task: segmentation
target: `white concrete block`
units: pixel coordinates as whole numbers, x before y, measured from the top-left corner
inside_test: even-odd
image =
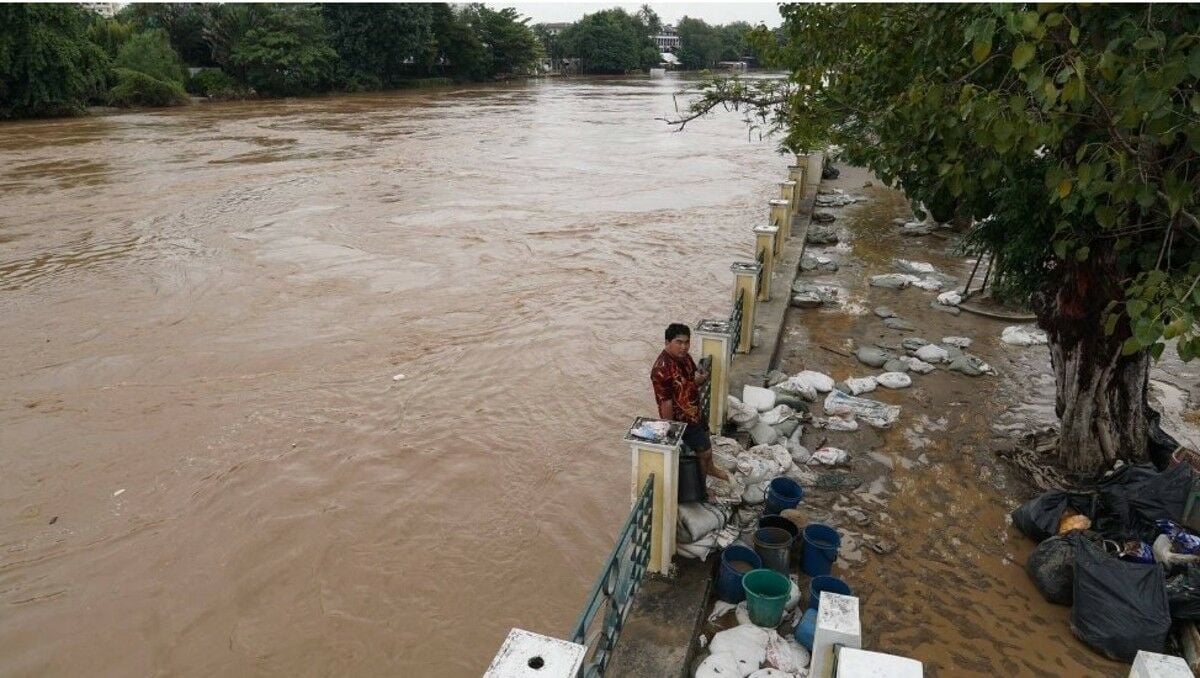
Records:
[[[923,678],[923,663],[912,659],[893,655],[850,648],[843,648],[838,652],[837,671],[837,678]]]
[[[839,646],[857,649],[862,647],[862,633],[859,612],[859,598],[826,592],[822,592],[814,637],[809,678],[833,678],[834,654],[834,646]]]
[[[514,628],[510,632],[485,674],[483,678],[576,678],[587,650],[586,646]]]
[[[1171,656],[1139,650],[1132,665],[1129,678],[1193,678],[1193,674],[1185,660],[1181,657]]]

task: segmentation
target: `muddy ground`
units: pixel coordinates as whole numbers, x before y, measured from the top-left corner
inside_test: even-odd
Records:
[[[898,347],[902,338],[916,336],[938,344],[944,336],[966,336],[974,341],[968,350],[993,366],[996,375],[971,377],[941,369],[927,375],[913,375],[913,387],[894,391],[881,388],[865,396],[903,407],[899,424],[887,431],[863,427],[854,433],[806,429],[803,442],[813,450],[823,441],[851,452],[851,473],[863,481],[855,491],[810,490],[804,502],[817,518],[828,514],[847,537],[834,573],[849,582],[861,600],[865,647],[913,657],[925,663],[926,676],[1125,676],[1129,667],[1102,658],[1071,636],[1068,608],[1045,603],[1024,571],[1024,563],[1035,545],[1010,526],[1009,512],[1033,494],[994,454],[1015,435],[1053,422],[1053,381],[1046,347],[1018,348],[1000,342],[1001,330],[1011,323],[964,313],[957,316],[929,307],[937,293],[914,288],[895,290],[869,287],[869,275],[898,272],[891,260],[899,258],[928,262],[965,282],[974,261],[955,254],[955,236],[904,237],[892,220],[913,215],[904,198],[861,170],[843,167],[840,179],[822,185],[867,198],[864,202],[831,210],[842,241],[834,246],[809,246],[808,254],[834,257],[840,264],[838,272],[804,273],[800,279],[841,288],[839,303],[820,309],[789,309],[779,369],[789,374],[811,368],[839,379],[880,373],[849,356],[857,346],[873,344]],[[1171,353],[1153,373],[1152,401],[1164,412],[1164,427],[1193,448],[1200,439],[1195,409],[1200,399],[1196,365],[1185,366]],[[913,333],[889,330],[871,310],[884,304],[918,327]],[[895,550],[880,556],[864,543],[884,539],[895,543]],[[870,521],[857,525],[849,508],[860,509]]]

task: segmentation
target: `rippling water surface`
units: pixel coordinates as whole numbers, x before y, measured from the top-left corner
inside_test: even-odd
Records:
[[[695,123],[676,135],[654,117],[670,112],[679,80],[571,80],[334,98],[204,105],[108,117],[0,124],[0,607],[0,673],[7,675],[479,675],[511,626],[566,635],[628,506],[630,479],[622,431],[633,416],[653,411],[647,375],[665,324],[726,313],[733,258],[751,253],[750,226],[763,219],[787,163],[728,114]]]

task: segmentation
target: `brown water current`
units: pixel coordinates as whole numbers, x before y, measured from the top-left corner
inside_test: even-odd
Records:
[[[315,99],[215,104],[118,116],[0,124],[0,646],[0,675],[479,675],[511,626],[566,635],[629,507],[628,451],[619,440],[632,417],[653,411],[647,374],[667,323],[727,313],[732,260],[751,252],[750,226],[763,220],[787,164],[766,141],[750,140],[736,115],[700,121],[676,135],[654,117],[670,112],[678,80],[566,81]]]

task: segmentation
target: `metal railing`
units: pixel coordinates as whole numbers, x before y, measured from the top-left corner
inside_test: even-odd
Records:
[[[621,530],[617,541],[588,597],[584,608],[573,629],[571,639],[574,643],[587,645],[588,651],[579,675],[583,678],[594,678],[603,676],[633,602],[633,598],[643,579],[649,562],[654,490],[654,477],[651,473],[643,486]],[[603,607],[604,611],[600,627],[588,633]]]
[[[708,379],[703,387],[700,396],[699,407],[701,416],[701,420],[707,428],[709,418],[712,395],[713,383],[711,371],[712,367],[712,355],[701,358],[698,364],[698,368],[708,374]]]
[[[760,267],[757,273],[756,280],[757,284],[756,289],[761,290],[763,289],[764,279],[766,247],[759,251],[756,260]]]
[[[744,301],[746,292],[743,289],[735,301],[734,307],[731,313],[729,320],[732,334],[731,341],[731,350],[735,352],[740,344],[742,322]]]

